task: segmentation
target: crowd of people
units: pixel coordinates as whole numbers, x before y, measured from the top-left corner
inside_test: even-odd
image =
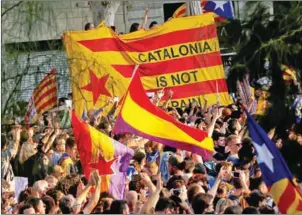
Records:
[[[72,128],[61,128],[59,122],[62,115],[58,112],[45,112],[35,125],[25,126],[17,122],[7,127],[2,127],[1,142],[1,183],[2,203],[1,213],[8,214],[75,214],[79,213],[90,214],[235,214],[274,214],[279,212],[263,180],[261,171],[257,163],[255,151],[246,126],[246,117],[239,100],[228,106],[208,105],[205,97],[202,105],[196,102],[189,103],[185,109],[171,107],[169,101],[162,104],[160,100],[164,93],[169,93],[169,99],[173,99],[173,92],[158,91],[152,99],[154,104],[182,123],[205,131],[213,138],[215,152],[210,160],[204,160],[201,156],[196,154],[137,137],[127,133],[114,135],[112,131],[114,124],[118,102],[113,102],[113,111],[105,115],[102,108],[89,110],[84,120],[92,126],[118,141],[133,149],[135,153],[126,172],[127,179],[124,199],[116,199],[108,192],[102,192],[101,183],[103,179],[97,171],[91,171],[89,178],[84,177]],[[285,158],[289,158],[292,153],[287,146],[293,142],[297,145],[296,149],[301,151],[302,145],[302,134],[296,132],[292,125],[288,130],[287,136],[281,137],[273,131],[268,134],[282,152]],[[130,32],[136,31],[146,25],[148,10],[146,9],[145,16],[142,24],[134,23],[131,27]],[[85,30],[95,29],[93,24],[87,23]],[[301,185],[301,176],[295,175],[295,181]],[[158,23],[152,22],[149,28],[155,27]],[[25,186],[20,183],[21,179],[26,181]],[[257,101],[258,97],[251,98],[252,102]],[[65,106],[63,98],[60,105]]]
[[[159,101],[164,91],[159,91],[152,99],[155,105],[183,123],[208,132],[214,141],[215,151],[212,158],[206,162],[200,156],[191,152],[165,146],[159,143],[136,137],[130,134],[123,134],[115,135],[111,132],[114,125],[114,110],[107,115],[103,114],[102,109],[90,109],[85,120],[91,125],[102,132],[133,149],[135,153],[127,170],[126,193],[123,199],[115,199],[109,192],[101,192],[101,182],[102,178],[97,171],[92,171],[89,178],[84,177],[78,155],[77,146],[73,136],[72,128],[60,128],[58,121],[60,113],[45,113],[35,126],[25,127],[17,123],[6,132],[2,133],[1,140],[2,209],[0,213],[13,214],[51,214],[88,213],[116,214],[143,213],[200,214],[204,213],[221,214],[251,214],[255,213],[272,214],[277,213],[278,209],[274,203],[261,177],[262,174],[257,163],[254,149],[246,127],[246,116],[238,102],[223,108],[217,105],[208,106],[206,99],[203,106],[195,102],[191,103],[184,109],[170,107],[169,100],[162,105]],[[276,146],[281,149],[287,145],[283,144],[288,140],[292,141],[297,140],[302,148],[300,140],[294,138],[298,136],[291,131],[286,139],[277,141]],[[27,186],[20,190],[15,180],[20,177],[27,178],[28,182]],[[173,99],[173,92],[169,91],[169,97]],[[113,107],[117,107],[118,103],[114,102]],[[275,137],[270,133],[270,138]]]

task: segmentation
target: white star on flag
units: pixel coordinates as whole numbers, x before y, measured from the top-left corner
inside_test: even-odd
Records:
[[[223,6],[227,3],[229,2],[227,1],[214,1],[215,5],[214,11],[219,8],[223,11],[224,11],[224,7]]]
[[[261,146],[257,143],[253,142],[255,143],[253,144],[256,149],[258,155],[257,156],[257,160],[259,164],[262,163],[263,163],[269,168],[272,173],[274,172],[273,161],[274,158],[270,151],[265,144],[262,144]]]

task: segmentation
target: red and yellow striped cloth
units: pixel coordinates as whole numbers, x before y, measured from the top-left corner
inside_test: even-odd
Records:
[[[113,132],[117,134],[122,133],[130,133],[176,148],[199,154],[205,159],[209,159],[211,157],[214,150],[213,140],[208,136],[207,132],[191,127],[181,123],[165,112],[151,103],[144,90],[138,73],[136,73],[132,80],[118,116],[116,122]]]
[[[230,103],[220,52],[213,12],[207,14],[171,20],[151,30],[141,30],[129,34],[118,36],[109,28],[104,26],[88,31],[67,32],[64,37],[67,53],[69,59],[75,110],[77,115],[82,115],[86,100],[88,109],[97,108],[103,105],[109,97],[116,96],[122,97],[128,86],[135,65],[139,64],[139,71],[142,77],[142,81],[146,91],[153,92],[163,88],[167,90],[172,89],[174,92],[171,104],[175,107],[185,107],[189,102],[196,101],[202,105],[204,95],[211,105],[217,102],[217,83],[219,87],[219,95],[221,104],[226,105]]]
[[[286,65],[281,65],[281,69],[283,72],[283,79],[286,83],[290,83],[294,81],[296,81],[297,77],[296,79],[296,71],[292,68]]]
[[[25,119],[28,123],[32,123],[36,122],[36,121],[40,115],[56,106],[57,104],[57,92],[56,73],[56,69],[53,69],[48,73],[34,90],[31,98],[29,102],[28,107],[26,114]]]
[[[179,8],[177,8],[175,12],[174,12],[172,17],[175,18],[179,18],[188,16],[187,15],[187,3],[182,4]],[[211,12],[204,9],[204,8],[207,3],[207,1],[200,1],[200,5],[203,13],[208,13]],[[225,18],[220,16],[215,13],[213,13],[214,17],[216,22],[220,22],[225,20]]]

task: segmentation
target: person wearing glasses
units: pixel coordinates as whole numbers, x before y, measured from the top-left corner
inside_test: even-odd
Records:
[[[240,138],[236,135],[231,135],[227,138],[226,143],[227,150],[225,151],[229,151],[229,156],[228,154],[227,161],[234,163],[233,164],[233,165],[237,165],[238,164],[240,160],[239,159],[238,153],[241,147],[241,143]]]

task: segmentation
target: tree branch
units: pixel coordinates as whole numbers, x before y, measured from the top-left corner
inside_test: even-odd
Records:
[[[6,10],[1,14],[1,17],[3,17],[6,13],[10,11],[16,7],[18,7],[22,2],[23,4],[23,1],[19,1],[19,2],[15,4]]]

